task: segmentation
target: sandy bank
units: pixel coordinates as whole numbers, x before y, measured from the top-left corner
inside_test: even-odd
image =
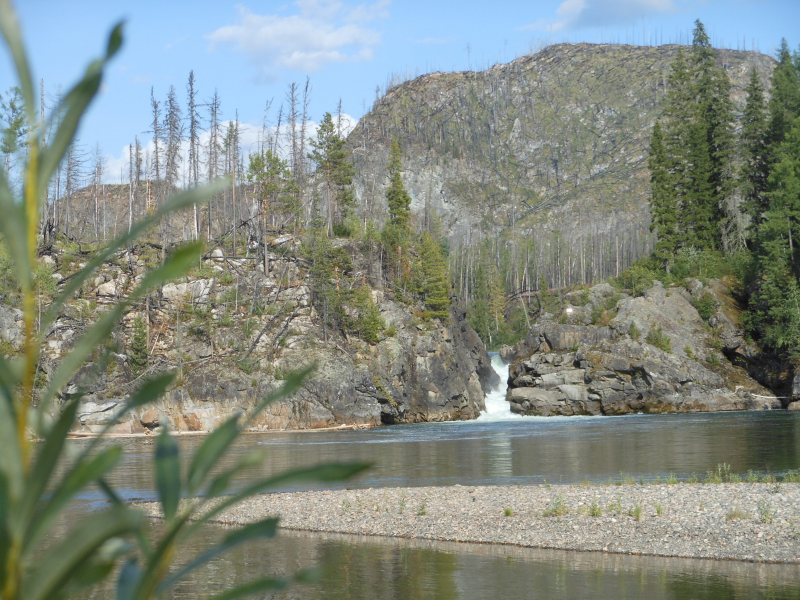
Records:
[[[688,558],[703,558],[800,564],[800,484],[680,484],[672,485],[462,487],[394,488],[266,494],[255,498],[220,517],[215,522],[232,525],[243,524],[278,514],[285,529],[493,544],[506,544],[526,547]],[[148,505],[151,516],[157,516],[157,506]]]

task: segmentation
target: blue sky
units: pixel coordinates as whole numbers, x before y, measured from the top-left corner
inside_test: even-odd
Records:
[[[317,122],[325,111],[333,112],[341,97],[344,111],[358,120],[374,100],[377,86],[383,87],[392,73],[413,75],[438,70],[479,69],[535,51],[544,43],[563,41],[651,43],[686,41],[696,17],[703,20],[716,45],[772,52],[783,36],[796,49],[800,40],[800,2],[793,0],[596,0],[424,2],[420,0],[354,0],[297,0],[293,2],[204,0],[181,2],[166,0],[83,0],[21,0],[16,3],[37,78],[43,77],[48,98],[72,83],[89,60],[101,52],[108,29],[119,19],[126,18],[126,42],[80,132],[82,142],[91,147],[97,143],[109,157],[108,181],[118,181],[125,148],[136,136],[147,139],[150,87],[159,99],[165,97],[170,85],[174,85],[183,104],[188,73],[193,68],[202,100],[219,90],[224,119],[232,119],[238,109],[239,120],[250,124],[251,135],[245,135],[245,152],[262,117],[265,103],[272,98],[274,108],[282,102],[289,82],[311,80],[310,117]],[[0,92],[15,84],[5,50],[0,57]]]

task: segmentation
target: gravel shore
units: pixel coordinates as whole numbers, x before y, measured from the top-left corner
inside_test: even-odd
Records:
[[[578,486],[466,486],[411,488],[392,488],[264,494],[220,515],[214,522],[229,525],[247,524],[277,514],[284,529],[491,544],[506,544],[525,547],[687,558],[699,558],[800,564],[800,484],[690,484],[683,483],[672,485]],[[150,516],[158,516],[158,505],[148,505]]]

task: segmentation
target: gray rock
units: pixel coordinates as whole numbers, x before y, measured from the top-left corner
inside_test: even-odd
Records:
[[[707,327],[691,303],[689,294],[684,289],[666,288],[658,281],[639,298],[622,297],[617,304],[618,313],[608,327],[580,326],[547,322],[534,325],[526,337],[525,346],[532,353],[520,356],[521,346],[512,353],[517,357],[510,366],[508,399],[513,411],[524,414],[541,415],[605,414],[612,415],[640,412],[660,413],[780,408],[780,403],[770,391],[748,377],[744,370],[729,362],[710,344]],[[658,327],[670,341],[670,351],[665,351],[646,342],[646,333]],[[714,363],[704,362],[699,358],[715,355],[718,360]],[[726,316],[718,321],[730,329],[734,326]],[[629,338],[634,326],[640,332],[636,339]],[[800,394],[800,376],[797,377],[797,393]],[[614,290],[597,290],[602,293]]]

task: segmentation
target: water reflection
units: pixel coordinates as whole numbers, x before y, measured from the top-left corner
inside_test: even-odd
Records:
[[[537,418],[500,422],[471,422],[388,427],[358,432],[246,434],[227,457],[228,465],[255,446],[267,448],[271,459],[247,480],[325,461],[368,460],[376,466],[358,479],[340,484],[349,487],[521,484],[604,481],[625,471],[635,477],[706,472],[725,462],[740,474],[750,469],[777,472],[800,468],[800,413],[776,412],[617,417],[613,418]],[[503,546],[486,546],[284,532],[268,544],[254,543],[214,562],[176,590],[175,598],[203,598],[247,580],[271,574],[288,574],[315,563],[329,565],[321,581],[311,586],[294,588],[271,597],[324,599],[409,598],[646,598],[650,600],[689,598],[800,598],[800,567],[542,551]],[[152,439],[124,439],[125,460],[110,478],[127,499],[154,499],[151,475]],[[219,537],[222,529],[210,527],[177,559],[185,563]],[[204,438],[186,437],[179,439],[184,462],[190,457]],[[88,494],[73,510],[75,516],[85,510],[85,503],[99,503],[99,495]],[[114,597],[111,588],[97,591],[93,598]]]
[[[701,475],[725,462],[737,473],[746,473],[748,469],[777,473],[800,468],[800,413],[777,412],[599,417],[536,418],[504,422],[441,423],[386,427],[366,431],[348,432],[245,434],[227,458],[229,465],[255,445],[268,449],[269,460],[260,471],[247,474],[247,480],[325,461],[371,461],[376,465],[361,477],[342,484],[348,487],[468,485],[514,484],[602,482],[623,472],[639,477],[666,477],[671,471],[683,477],[695,472]],[[151,476],[152,440],[137,438],[123,440],[125,459],[112,478],[126,498],[153,499]],[[204,438],[186,437],[179,439],[184,460],[191,455]]]
[[[265,597],[279,599],[398,599],[424,599],[483,600],[494,597],[510,598],[559,599],[591,598],[601,600],[643,598],[649,600],[708,599],[795,599],[800,597],[800,566],[793,566],[629,556],[597,553],[575,553],[527,549],[513,547],[291,532],[282,532],[275,541],[251,544],[217,561],[177,588],[174,599],[194,599],[227,589],[250,578],[291,573],[313,564],[326,564],[320,582],[296,587]],[[201,552],[221,533],[221,529],[209,527],[192,551]],[[109,590],[101,590],[93,597],[100,598]]]

